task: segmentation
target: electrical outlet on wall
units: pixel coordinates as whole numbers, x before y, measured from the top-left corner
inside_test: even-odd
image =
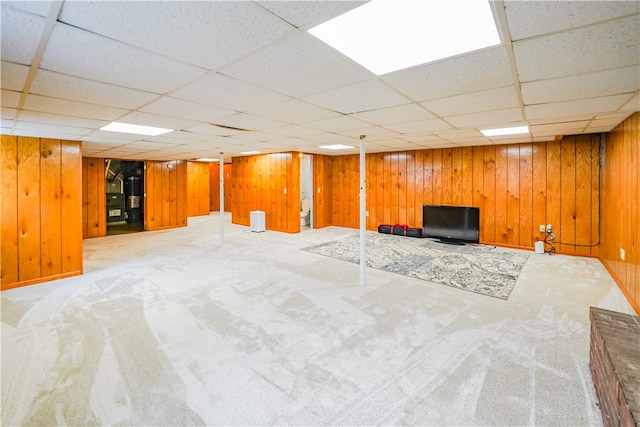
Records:
[[[620,256],[621,260],[625,261],[625,259],[626,255],[625,250],[624,248],[620,248]]]
[[[545,225],[543,224],[542,223],[539,227],[539,231],[541,232],[545,232]]]
[[[547,233],[552,233],[552,226],[553,225],[549,224],[547,226],[546,232],[547,230]]]

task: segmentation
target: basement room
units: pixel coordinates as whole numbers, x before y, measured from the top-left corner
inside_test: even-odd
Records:
[[[621,426],[640,425],[640,1],[419,0],[289,1],[1,1],[0,202],[1,425],[259,426],[379,426]]]

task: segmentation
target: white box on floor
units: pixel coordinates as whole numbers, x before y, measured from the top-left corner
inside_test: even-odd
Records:
[[[265,211],[250,211],[250,228],[252,232],[265,232]]]

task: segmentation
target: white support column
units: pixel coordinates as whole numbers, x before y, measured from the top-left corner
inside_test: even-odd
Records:
[[[219,188],[220,195],[219,200],[220,198],[220,208],[219,221],[220,245],[222,246],[224,243],[224,181],[224,154],[220,151],[219,162],[219,170],[220,190]]]
[[[365,286],[366,249],[366,189],[365,184],[366,182],[365,178],[366,174],[365,161],[365,135],[360,135],[360,152],[359,156],[360,164],[360,168],[359,172],[360,178],[360,285]]]

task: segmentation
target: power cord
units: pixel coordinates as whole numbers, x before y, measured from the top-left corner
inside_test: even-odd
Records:
[[[544,251],[550,255],[555,255],[556,253],[555,240],[556,237],[554,233],[548,230],[546,232],[544,241],[545,245],[549,245],[549,249],[547,249]]]

